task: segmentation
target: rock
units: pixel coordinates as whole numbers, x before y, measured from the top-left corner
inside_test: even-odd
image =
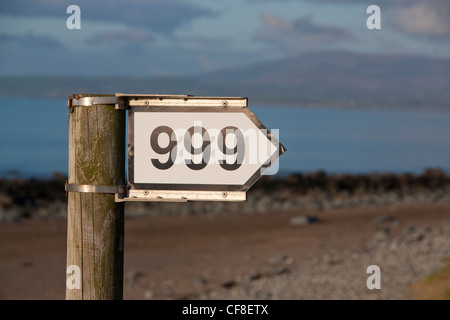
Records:
[[[127,285],[129,289],[134,285],[138,278],[142,276],[143,274],[144,273],[138,270],[132,270],[130,271],[129,271],[126,277]]]
[[[329,253],[326,253],[322,258],[327,264],[331,266],[339,264],[343,261],[341,257],[337,256],[334,256]]]
[[[272,298],[273,296],[271,292],[263,291],[259,291],[255,294],[255,298],[259,300],[267,300]]]
[[[207,279],[203,277],[200,277],[195,280],[195,284],[198,286],[202,286],[206,285],[208,281]]]
[[[160,285],[160,291],[163,293],[168,294],[173,292],[172,287],[174,283],[175,282],[171,279],[166,281]]]
[[[398,249],[400,245],[398,239],[397,241],[393,241],[390,245],[389,249],[393,251],[399,250]]]
[[[394,221],[396,220],[396,218],[390,215],[379,215],[381,216],[377,216],[372,219],[372,222],[377,223],[382,223]]]
[[[295,216],[291,217],[290,222],[290,224],[295,226],[302,225],[309,225],[315,223],[319,222],[318,221],[317,217],[313,216],[301,215],[299,216]]]
[[[398,227],[402,225],[402,221],[401,221],[397,219],[396,220],[392,222],[392,226]]]
[[[6,210],[0,207],[0,222],[3,221],[13,224],[16,224],[20,223],[23,216],[22,212],[16,207],[11,208]]]
[[[388,228],[383,228],[379,230],[374,234],[374,239],[379,240],[386,240],[390,235],[390,229]]]
[[[234,280],[230,280],[225,282],[222,284],[222,287],[226,289],[230,289],[236,286],[237,284],[238,283]]]
[[[281,275],[290,273],[292,271],[288,268],[284,267],[279,267],[281,268],[277,268],[274,273],[277,275]]]
[[[144,298],[147,299],[152,299],[154,296],[154,292],[150,290],[146,291],[144,294]]]
[[[285,254],[279,254],[269,259],[268,262],[271,264],[278,264],[283,263],[289,259],[290,258],[289,255]]]
[[[414,241],[421,241],[426,238],[427,238],[431,235],[431,231],[432,231],[431,227],[427,226],[428,227],[418,229],[416,233],[413,237]]]
[[[412,234],[406,239],[408,243],[412,243],[422,241],[425,237],[425,233],[421,232],[417,232]]]
[[[415,231],[415,227],[413,226],[408,226],[403,230],[403,234],[407,235],[410,234],[414,233]]]
[[[260,272],[256,271],[254,272],[253,272],[246,277],[246,280],[249,282],[261,279],[263,275]]]
[[[13,205],[14,203],[14,201],[10,195],[0,193],[0,207],[9,207]]]

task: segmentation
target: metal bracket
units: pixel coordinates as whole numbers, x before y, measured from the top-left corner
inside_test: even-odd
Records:
[[[118,97],[81,97],[83,98],[76,99],[72,99],[72,106],[89,106],[98,105],[113,104],[117,104],[119,101]]]
[[[78,98],[78,96],[74,96],[74,98],[68,100],[68,104],[69,112],[73,112],[74,107],[80,106],[87,107],[97,105],[115,105],[115,109],[120,110],[126,110],[130,109],[126,100],[117,96],[111,97],[112,96],[106,97],[84,97]]]
[[[87,107],[97,105],[115,105],[115,109],[120,110],[128,110],[132,107],[141,106],[167,106],[188,107],[192,106],[199,107],[205,106],[212,107],[219,107],[228,108],[232,107],[245,108],[247,107],[247,98],[231,97],[216,97],[212,98],[208,97],[197,97],[189,95],[175,95],[153,94],[128,94],[116,93],[115,96],[106,96],[80,97],[76,94],[72,98],[68,100],[68,108],[70,113],[74,112],[74,107],[82,106]]]
[[[165,202],[177,202],[200,201],[246,201],[246,191],[194,191],[172,190],[142,190],[130,189],[127,196],[116,195],[116,202],[135,201]]]
[[[238,108],[246,108],[248,105],[247,98],[233,97],[201,97],[189,95],[175,95],[153,94],[126,94],[116,93],[116,97],[127,98],[129,107],[203,107],[209,107]]]
[[[127,186],[125,185],[113,186],[108,186],[88,185],[70,184],[66,182],[65,187],[65,191],[68,192],[94,193],[104,193],[108,194],[125,195],[127,190]]]

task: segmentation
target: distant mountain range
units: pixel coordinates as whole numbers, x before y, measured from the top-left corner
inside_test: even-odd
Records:
[[[393,107],[441,107],[450,108],[450,59],[412,56],[380,55],[373,55],[343,52],[319,52],[310,53],[279,60],[263,62],[243,67],[217,71],[189,78],[175,77],[142,78],[128,77],[90,77],[34,76],[0,77],[0,96],[15,96],[64,98],[73,93],[158,93],[218,96],[244,96],[249,98],[250,103],[306,105]]]

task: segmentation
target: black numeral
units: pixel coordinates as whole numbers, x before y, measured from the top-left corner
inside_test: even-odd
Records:
[[[196,126],[198,127],[192,126],[187,132],[184,138],[184,145],[187,151],[188,151],[193,155],[203,154],[202,159],[202,163],[196,164],[190,159],[185,160],[186,165],[193,170],[200,170],[204,168],[207,164],[210,158],[210,143],[211,143],[209,135],[205,128]],[[194,148],[192,142],[192,138],[195,133],[200,133],[203,139],[202,146],[198,148]]]
[[[150,139],[151,148],[158,154],[169,154],[167,161],[163,163],[158,159],[151,159],[152,163],[155,167],[159,169],[164,170],[171,168],[174,164],[173,159],[173,154],[175,154],[176,156],[177,142],[175,138],[173,130],[167,126],[158,126],[152,133]],[[161,147],[159,144],[159,138],[160,134],[167,134],[169,138],[169,144],[165,147]]]
[[[185,163],[191,170],[200,170],[206,167],[210,159],[211,153],[211,141],[209,133],[205,128],[198,126],[193,126],[189,128],[184,136],[184,148],[192,155],[192,159],[185,159]],[[234,126],[227,126],[220,131],[217,142],[219,150],[226,156],[233,155],[236,157],[234,163],[227,163],[226,158],[219,161],[220,166],[227,171],[237,170],[242,164],[245,156],[245,141],[244,136],[241,130]],[[177,140],[173,129],[167,126],[160,126],[153,130],[150,139],[151,148],[158,154],[163,155],[168,154],[168,158],[166,162],[162,162],[158,159],[151,158],[152,163],[157,169],[166,170],[172,167],[176,158],[177,146]],[[161,134],[166,134],[170,140],[166,147],[159,146],[159,138]],[[200,134],[202,137],[202,145],[199,147],[194,147],[193,142],[193,138],[194,134]],[[226,143],[226,137],[231,134],[236,138],[236,145],[230,148]],[[193,159],[195,155],[202,154],[202,159],[201,163],[194,163]]]
[[[236,159],[234,163],[229,164],[224,160],[219,160],[220,166],[224,169],[230,171],[236,170],[240,167],[243,162],[245,154],[245,148],[243,148],[245,142],[243,134],[241,130],[236,127],[232,126],[228,126],[221,130],[221,134],[219,136],[218,140],[218,144],[219,148],[223,154],[228,155],[236,155]],[[236,146],[233,148],[228,148],[226,145],[226,138],[228,134],[233,134],[236,138]]]

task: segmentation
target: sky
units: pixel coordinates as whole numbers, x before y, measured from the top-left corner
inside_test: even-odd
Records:
[[[143,77],[166,76],[190,76],[298,55],[307,52],[334,50],[376,54],[416,55],[432,57],[450,57],[450,0],[442,0],[228,0],[95,0],[1,0],[0,5],[0,76],[16,75],[135,76]],[[372,13],[365,12],[371,4],[380,7],[381,29],[369,29],[366,24]],[[80,7],[80,29],[67,29],[67,20],[71,18],[72,12],[67,13],[67,9],[71,4]]]

